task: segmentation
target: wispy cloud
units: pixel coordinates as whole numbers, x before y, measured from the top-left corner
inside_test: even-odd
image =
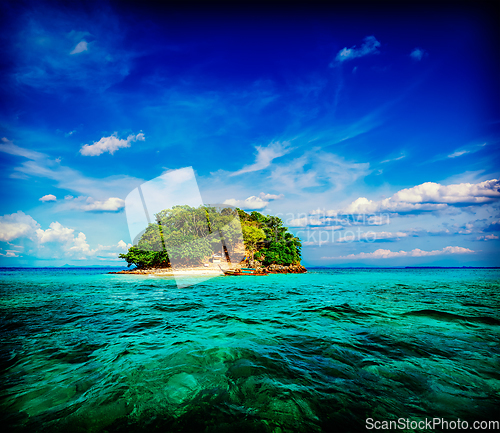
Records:
[[[118,15],[112,12],[104,2],[93,8],[86,13],[69,8],[55,8],[40,2],[37,8],[22,8],[21,22],[25,25],[18,26],[10,37],[12,46],[22,46],[23,50],[17,50],[13,53],[15,60],[9,74],[13,86],[29,86],[45,92],[56,92],[60,95],[65,89],[84,88],[86,92],[99,91],[123,80],[129,73],[133,59],[136,55],[133,49],[124,46],[123,41],[127,35],[122,27]],[[78,27],[86,30],[77,32],[71,28],[77,23]]]
[[[427,52],[424,50],[420,48],[416,48],[410,53],[410,57],[414,60],[417,61],[421,61],[426,55],[427,57]]]
[[[139,141],[145,141],[144,135],[142,132],[135,135],[130,135],[125,139],[119,139],[116,131],[114,134],[108,137],[102,137],[99,141],[92,144],[86,144],[80,149],[80,153],[85,156],[98,156],[106,152],[110,153],[111,155],[116,151],[121,148],[126,148],[130,147],[132,142]]]
[[[469,151],[465,150],[461,150],[463,151],[457,151],[449,155],[448,154],[448,158],[455,158],[463,155],[469,153]]]
[[[486,241],[491,240],[495,240],[499,239],[499,236],[492,234],[488,234],[490,235],[485,235],[477,237],[476,240],[481,240]]]
[[[360,241],[373,242],[383,240],[398,240],[401,238],[408,237],[410,233],[404,232],[364,232],[359,234],[359,236],[354,235],[347,235],[342,237],[337,240],[337,242],[345,242]]]
[[[379,54],[379,48],[381,45],[379,41],[373,36],[368,36],[364,38],[363,43],[359,48],[355,45],[350,48],[345,47],[336,54],[335,61],[338,64],[368,55]],[[334,63],[332,66],[336,65]]]
[[[132,190],[145,181],[125,175],[109,176],[105,178],[94,178],[83,175],[82,173],[69,167],[61,166],[53,167],[46,161],[28,161],[24,162],[19,166],[13,169],[25,175],[47,178],[58,182],[56,186],[61,189],[73,191],[82,194],[100,199],[112,196],[125,196]]]
[[[275,185],[275,189],[299,192],[306,188],[317,187],[334,191],[338,191],[342,189],[347,185],[352,183],[370,173],[369,163],[360,163],[348,161],[343,158],[331,153],[322,151],[318,148],[314,148],[309,151],[285,164],[274,164],[270,177]]]
[[[474,144],[463,146],[457,149],[453,152],[449,154],[442,154],[438,155],[426,162],[428,163],[432,163],[444,160],[456,158],[468,154],[473,154],[482,150],[491,143],[485,143],[478,144]]]
[[[400,160],[404,158],[405,158],[406,155],[402,155],[400,156],[395,158],[387,159],[380,162],[382,163],[386,163]]]
[[[257,154],[254,163],[250,165],[246,166],[239,170],[230,174],[230,176],[235,176],[243,174],[257,171],[262,170],[270,166],[273,160],[285,155],[291,151],[290,142],[287,141],[283,142],[272,142],[267,146],[256,146]]]
[[[11,141],[4,137],[2,137],[0,145],[0,152],[8,153],[9,154],[23,157],[34,160],[39,159],[45,156],[43,153],[37,152],[32,150],[26,149],[16,145]]]
[[[456,254],[472,254],[477,252],[467,248],[455,246],[448,246],[440,250],[425,251],[418,249],[414,249],[410,251],[403,251],[403,250],[396,252],[386,249],[379,249],[373,252],[367,253],[350,254],[345,256],[331,257],[322,257],[322,259],[386,259],[404,257],[421,257]]]
[[[88,44],[85,40],[81,40],[70,53],[70,55],[72,55],[80,53],[88,50]]]
[[[57,163],[46,154],[37,152],[15,145],[5,138],[0,145],[0,152],[21,156],[27,159],[18,166],[14,168],[14,172],[9,177],[16,178],[27,179],[31,176],[46,178],[57,181],[57,187],[63,189],[72,191],[101,200],[108,200],[108,197],[125,196],[132,190],[144,181],[143,180],[124,175],[109,176],[101,179],[88,177],[78,171],[66,166]]]

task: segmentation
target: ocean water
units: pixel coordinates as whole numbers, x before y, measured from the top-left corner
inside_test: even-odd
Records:
[[[9,431],[30,432],[271,432],[366,432],[366,419],[380,420],[440,418],[447,420],[498,420],[500,416],[500,270],[489,269],[321,269],[298,275],[272,275],[261,277],[219,277],[180,290],[172,278],[136,275],[109,275],[105,269],[0,269],[0,421]]]

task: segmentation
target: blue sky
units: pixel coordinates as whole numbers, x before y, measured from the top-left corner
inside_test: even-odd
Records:
[[[303,263],[314,266],[494,266],[498,265],[500,226],[500,132],[498,31],[494,6],[371,6],[295,9],[285,12],[277,8],[189,9],[160,8],[148,2],[64,4],[49,2],[4,2],[1,31],[0,130],[1,201],[0,216],[0,266],[36,266],[122,264],[116,257],[130,242],[123,200],[137,186],[170,170],[193,166],[204,202],[226,203],[279,216],[303,239]]]

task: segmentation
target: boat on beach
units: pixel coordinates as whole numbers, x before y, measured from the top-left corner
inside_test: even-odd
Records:
[[[219,266],[221,270],[224,274],[226,276],[260,276],[269,275],[265,272],[259,272],[254,268],[245,268],[229,270],[225,270],[223,269]]]

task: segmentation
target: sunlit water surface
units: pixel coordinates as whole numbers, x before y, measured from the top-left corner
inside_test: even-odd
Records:
[[[500,403],[500,270],[422,269],[311,270],[308,274],[255,277],[219,277],[179,290],[172,278],[134,275],[108,275],[104,269],[66,269],[0,269],[0,399],[0,421],[12,431],[35,432],[120,432],[124,431],[267,432],[365,431],[365,418],[380,420],[403,418],[418,420],[430,417],[467,420],[498,419]]]

